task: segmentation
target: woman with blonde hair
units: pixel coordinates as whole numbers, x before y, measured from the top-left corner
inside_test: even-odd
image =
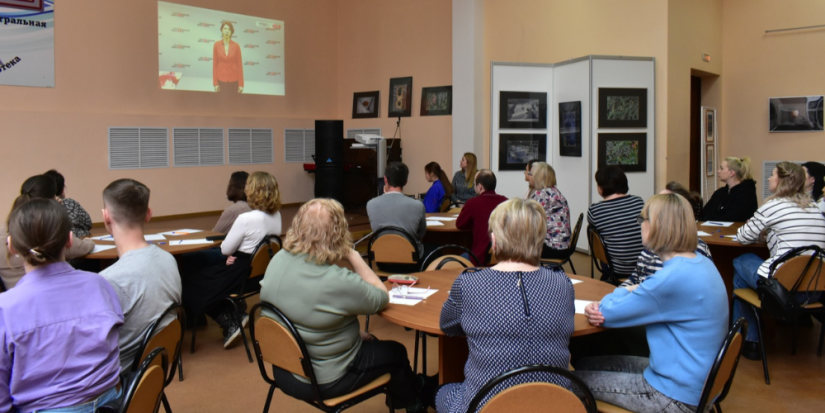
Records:
[[[343,207],[337,201],[330,199],[314,199],[301,206],[284,240],[283,250],[276,254],[268,266],[262,285],[261,300],[275,305],[292,321],[299,331],[309,354],[323,398],[328,399],[352,392],[384,374],[390,373],[389,393],[395,407],[417,412],[426,410],[424,402],[417,394],[423,383],[414,377],[404,345],[393,341],[381,341],[361,332],[357,316],[374,314],[384,309],[389,301],[387,288],[353,248]],[[308,401],[313,395],[311,386],[287,371],[275,368],[273,373],[279,388],[287,394]],[[349,263],[354,271],[335,265],[342,258]]]
[[[727,157],[719,165],[717,172],[718,179],[725,183],[724,187],[716,190],[703,208],[698,219],[702,221],[716,221],[743,222],[752,217],[758,206],[756,194],[756,183],[751,174],[751,159],[747,157],[740,158],[732,157]]]
[[[498,205],[488,218],[493,250],[499,262],[493,267],[459,275],[450,290],[441,312],[440,325],[443,332],[451,336],[466,336],[471,351],[464,369],[465,382],[446,384],[439,390],[436,401],[437,412],[466,412],[471,400],[485,383],[500,374],[514,368],[532,364],[546,364],[566,368],[570,354],[568,349],[569,341],[574,329],[574,291],[571,280],[559,269],[539,266],[539,260],[546,235],[544,208],[536,201],[514,198]],[[521,375],[496,391],[515,384],[531,381],[547,381],[562,385],[558,377],[540,373]]]
[[[465,203],[470,199],[476,196],[474,189],[474,181],[477,171],[477,157],[472,153],[467,151],[463,156],[460,162],[460,166],[461,170],[455,173],[452,182],[454,193],[450,196],[453,203],[461,204]]]
[[[567,200],[556,186],[556,177],[554,169],[548,163],[539,161],[534,163],[531,170],[531,181],[533,188],[530,198],[540,203],[546,212],[546,235],[541,255],[542,258],[566,258],[565,250],[569,248],[571,239],[570,214]]]
[[[183,283],[183,303],[194,314],[206,313],[220,325],[224,332],[224,347],[228,349],[240,336],[242,327],[247,323],[248,315],[242,314],[242,325],[237,324],[238,315],[234,313],[234,307],[227,302],[218,300],[237,290],[248,276],[253,252],[266,235],[280,235],[282,230],[280,213],[281,201],[278,184],[274,176],[266,172],[255,172],[249,176],[244,189],[249,206],[252,210],[238,216],[221,245],[221,252],[227,258],[219,263],[207,262],[201,266],[191,266],[181,271]]]
[[[661,194],[653,197],[648,201],[639,217],[643,242],[646,248],[659,255],[663,262],[663,268],[650,276],[642,284],[618,288],[599,302],[589,304],[585,309],[585,314],[591,324],[610,328],[619,327],[645,326],[650,352],[650,358],[630,356],[604,356],[584,358],[576,364],[576,374],[586,382],[596,398],[635,412],[673,412],[696,411],[705,381],[727,331],[728,302],[721,276],[712,262],[705,257],[694,252],[697,247],[697,229],[690,203],[678,194]]]
[[[769,180],[769,190],[773,193],[745,224],[737,231],[737,240],[743,244],[749,244],[759,241],[764,233],[770,250],[770,258],[764,260],[755,254],[749,252],[733,260],[734,271],[733,288],[756,288],[760,279],[769,277],[769,269],[772,263],[787,252],[796,247],[815,245],[825,248],[825,219],[804,188],[806,174],[801,166],[791,162],[780,162],[775,167]],[[749,328],[742,354],[749,359],[757,360],[762,357],[758,347],[758,332],[752,310],[737,303],[734,308],[734,320],[741,316],[745,317],[753,328]],[[797,298],[801,301],[813,297],[806,297],[806,293],[799,293]]]

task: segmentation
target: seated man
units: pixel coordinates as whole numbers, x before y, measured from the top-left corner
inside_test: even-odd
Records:
[[[103,190],[103,219],[106,229],[113,237],[118,252],[119,260],[100,273],[113,287],[120,301],[125,321],[120,330],[119,346],[121,371],[129,370],[147,329],[171,304],[181,302],[182,285],[176,261],[171,254],[144,240],[144,225],[151,217],[151,210],[148,206],[150,191],[144,184],[131,179],[121,179],[113,182]],[[167,325],[172,319],[171,315],[161,326]]]
[[[407,182],[409,171],[408,167],[400,162],[392,162],[386,167],[384,179],[384,194],[371,200],[367,204],[367,211],[372,231],[376,231],[386,226],[393,226],[401,228],[415,237],[419,244],[419,251],[423,254],[424,249],[421,245],[421,240],[426,232],[426,217],[424,204],[404,195],[402,191]],[[407,272],[419,270],[406,265],[379,264],[379,269],[384,271]]]
[[[482,169],[476,175],[474,189],[477,196],[468,200],[462,209],[456,221],[456,228],[463,230],[472,230],[473,241],[472,252],[480,262],[475,262],[476,265],[482,266],[486,264],[486,255],[490,245],[490,241],[488,229],[488,221],[494,208],[508,199],[495,192],[497,181],[494,173],[488,169]]]

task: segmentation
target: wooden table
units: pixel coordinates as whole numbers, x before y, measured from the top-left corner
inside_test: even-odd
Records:
[[[712,257],[713,261],[724,281],[728,295],[732,299],[733,286],[732,283],[734,271],[733,264],[733,260],[737,257],[749,252],[754,253],[764,259],[768,259],[770,253],[765,243],[756,243],[745,245],[733,240],[729,235],[736,235],[738,229],[744,225],[744,222],[735,222],[730,226],[726,227],[708,226],[703,226],[703,222],[698,222],[698,230],[712,234],[708,236],[699,237],[708,244]]]
[[[420,303],[413,306],[391,304],[378,315],[393,323],[439,336],[439,377],[441,383],[458,382],[463,381],[463,369],[468,356],[468,345],[465,337],[453,337],[447,336],[440,330],[440,316],[442,307],[455,280],[461,272],[460,270],[441,270],[412,274],[419,277],[419,286],[426,286],[439,291]],[[570,278],[583,281],[574,285],[576,299],[597,301],[616,289],[613,285],[589,278],[568,274]],[[603,328],[592,326],[587,320],[584,315],[576,314],[574,319],[575,325],[573,336],[587,335],[603,330]],[[392,286],[388,281],[388,288]]]
[[[468,230],[461,230],[456,227],[456,219],[446,221],[439,221],[444,225],[436,226],[428,226],[427,231],[423,239],[423,243],[429,243],[441,245],[452,244],[460,245],[468,248],[472,248],[472,232]],[[426,214],[427,218],[439,217],[446,218],[457,218],[458,213],[430,213]]]
[[[190,239],[199,239],[211,236],[225,235],[212,231],[199,231],[201,232],[191,233],[184,235],[165,235],[166,241],[149,241],[173,255],[175,255],[207,249],[220,245],[222,241],[218,241],[207,244],[185,245],[172,245],[170,241]],[[87,255],[83,258],[89,259],[108,260],[113,260],[118,259],[117,250],[114,248]],[[114,241],[104,240],[92,240],[98,245],[114,245]],[[174,231],[172,230],[163,230],[156,233]]]

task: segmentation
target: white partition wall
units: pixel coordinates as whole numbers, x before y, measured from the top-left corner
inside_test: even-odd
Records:
[[[502,63],[492,62],[492,68],[491,127],[490,165],[497,178],[497,185],[496,192],[509,198],[518,197],[523,197],[527,191],[528,185],[524,180],[524,171],[500,171],[499,166],[499,135],[503,133],[524,134],[547,134],[547,154],[552,153],[553,143],[550,126],[554,115],[552,110],[553,74],[553,65],[534,64]],[[538,92],[547,94],[547,129],[503,129],[499,127],[499,99],[501,91],[520,92]]]
[[[598,151],[599,133],[646,133],[646,166],[644,171],[627,172],[631,194],[647,199],[655,193],[655,92],[654,59],[648,58],[597,56],[589,56],[553,64],[492,63],[491,108],[490,164],[498,179],[497,192],[510,198],[524,196],[527,187],[522,171],[503,171],[499,169],[499,134],[504,133],[528,133],[547,134],[547,159],[556,172],[559,189],[568,200],[572,227],[581,213],[585,213],[585,220],[577,246],[580,251],[588,251],[586,236],[586,211],[591,204],[600,200],[593,177],[598,167]],[[599,128],[599,88],[625,88],[646,89],[647,105],[647,121],[645,126],[629,128]],[[500,91],[547,93],[547,129],[504,129],[499,126]],[[581,115],[582,157],[561,156],[559,148],[559,103],[581,102]]]

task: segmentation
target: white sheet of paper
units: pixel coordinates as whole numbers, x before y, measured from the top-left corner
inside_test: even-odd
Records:
[[[117,246],[113,245],[99,245],[95,244],[95,246],[91,253],[98,253],[96,252],[104,251],[115,248]]]
[[[698,236],[702,237],[703,236],[709,236],[712,234],[702,231],[698,231]]]
[[[112,235],[104,235],[100,236],[92,237],[89,239],[96,240],[101,240],[114,241],[114,239]]]
[[[432,289],[411,287],[405,296],[402,296],[400,289],[392,288],[389,293],[391,304],[398,304],[412,306],[417,304],[437,292],[439,290]]]
[[[575,313],[578,314],[584,314],[584,310],[587,305],[593,302],[594,301],[581,300],[575,299],[577,300],[574,300],[575,309]]]
[[[145,241],[164,241],[167,239],[161,234],[145,234],[144,237]]]
[[[445,225],[441,222],[439,221],[433,221],[427,220],[426,223],[427,226],[441,226]]]
[[[202,232],[202,230],[196,229],[181,229],[177,230],[160,233],[162,235],[186,235],[199,232]]]
[[[168,244],[174,246],[179,245],[187,245],[210,244],[214,244],[214,242],[208,240],[204,239],[197,239],[175,240],[170,240]]]
[[[436,221],[453,221],[457,219],[456,217],[428,217],[425,219],[429,220]]]
[[[733,223],[734,222],[714,221],[707,221],[703,223],[702,222],[702,226],[724,227],[728,227],[732,225]]]
[[[572,279],[571,277],[571,281],[573,285],[583,282],[583,281],[575,279]]]

